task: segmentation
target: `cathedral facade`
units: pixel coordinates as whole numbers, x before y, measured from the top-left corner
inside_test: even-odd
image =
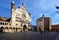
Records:
[[[3,32],[1,31],[6,32],[21,32],[26,31],[27,32],[31,29],[30,25],[31,19],[31,14],[28,12],[23,3],[22,4],[21,6],[16,9],[15,10],[15,5],[13,1],[11,4],[11,18],[0,17],[0,32]]]

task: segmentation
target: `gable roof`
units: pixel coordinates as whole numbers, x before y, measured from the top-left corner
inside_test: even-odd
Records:
[[[10,18],[2,17],[0,15],[0,21],[5,21],[10,22],[11,19]]]

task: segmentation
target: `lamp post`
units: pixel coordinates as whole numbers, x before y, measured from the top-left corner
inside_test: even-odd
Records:
[[[56,6],[57,11],[56,12],[58,15],[59,13],[59,6]]]
[[[57,11],[56,11],[59,15],[59,6],[56,6]],[[58,28],[57,26],[57,30],[58,32]]]
[[[59,6],[56,6],[56,9],[58,10],[59,8]],[[59,10],[58,12],[57,10],[56,12],[59,14]]]

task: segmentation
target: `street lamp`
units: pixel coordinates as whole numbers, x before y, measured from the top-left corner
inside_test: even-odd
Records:
[[[59,9],[59,6],[56,6],[56,9]],[[58,13],[59,15],[59,11],[55,11]]]
[[[58,8],[59,10],[59,6],[55,6],[57,10]]]

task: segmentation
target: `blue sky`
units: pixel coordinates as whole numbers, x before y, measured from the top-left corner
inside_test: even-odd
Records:
[[[55,7],[56,5],[59,6],[59,0],[24,0],[24,4],[28,11],[29,13],[30,11],[32,20],[31,24],[36,25],[36,19],[41,17],[42,15],[43,14],[48,17],[51,17],[52,19],[52,24],[59,24],[59,15],[56,11],[59,11],[59,10],[56,9]],[[0,16],[4,16],[8,18],[10,18],[11,12],[11,6],[10,8],[12,0],[0,0]],[[15,4],[15,8],[19,7],[21,5],[22,1],[23,0],[14,0]]]

